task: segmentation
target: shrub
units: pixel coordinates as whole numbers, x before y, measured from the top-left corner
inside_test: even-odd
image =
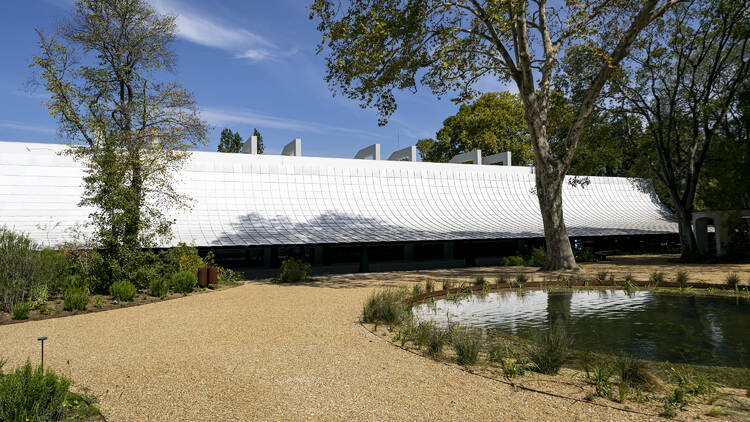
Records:
[[[94,297],[93,306],[98,309],[100,309],[102,308],[104,304],[104,300],[102,296],[98,296],[98,295]]]
[[[417,283],[418,284],[414,284],[412,290],[412,295],[415,296],[422,294],[422,288],[421,284]]]
[[[575,258],[576,262],[580,263],[589,262],[596,262],[599,260],[597,255],[590,251],[584,251],[580,253],[575,255]]]
[[[596,273],[596,280],[600,283],[605,283],[608,275],[608,272],[606,271],[601,271]]]
[[[655,385],[656,381],[654,377],[649,372],[643,361],[636,358],[631,355],[622,355],[617,358],[615,365],[615,368],[622,382],[635,386],[650,389]]]
[[[689,372],[683,369],[678,369],[674,367],[670,367],[667,373],[670,380],[678,385],[685,395],[704,396],[716,392],[716,385],[704,374],[693,372]]]
[[[481,336],[475,332],[466,330],[462,330],[453,334],[451,343],[456,354],[458,363],[462,365],[474,365],[477,361],[479,352],[481,348],[482,342]]]
[[[32,307],[30,302],[20,302],[13,305],[12,310],[12,318],[15,320],[22,320],[27,319],[30,311]]]
[[[489,286],[489,282],[486,280],[484,276],[477,276],[474,280],[473,285],[476,286],[480,286],[484,288]]]
[[[445,330],[432,326],[428,333],[426,341],[426,351],[427,355],[431,357],[436,359],[442,356],[442,351],[445,344],[449,336]]]
[[[2,361],[0,361],[0,420],[21,422],[28,421],[77,420],[98,420],[99,410],[93,406],[93,400],[82,394],[73,394],[69,392],[71,382],[66,377],[57,375],[50,369],[45,370],[40,366],[33,369],[29,362],[4,375],[2,369]]]
[[[435,288],[435,284],[433,280],[428,278],[425,284],[425,291],[428,293],[434,292]]]
[[[522,273],[516,275],[515,280],[519,287],[523,287],[528,281],[528,277],[524,274]]]
[[[234,285],[239,283],[244,280],[244,276],[241,273],[221,266],[217,268],[217,279],[220,284],[229,285]]]
[[[11,313],[13,307],[16,303],[23,302],[29,289],[40,281],[39,262],[39,255],[37,251],[37,245],[27,236],[15,233],[4,228],[0,228],[0,307]]]
[[[125,280],[121,280],[114,283],[110,286],[110,293],[113,298],[119,302],[127,302],[132,300],[135,296],[137,291],[135,286],[129,281]]]
[[[611,386],[609,381],[612,374],[612,370],[607,366],[598,366],[598,365],[593,368],[591,380],[595,387],[595,395],[601,397],[609,398],[611,395]]]
[[[511,281],[506,274],[501,274],[499,275],[498,276],[496,282],[498,285],[503,284],[509,284],[512,282]]]
[[[541,248],[532,248],[529,258],[527,262],[528,266],[541,267],[545,265],[546,259],[546,251]]]
[[[627,274],[624,281],[623,287],[629,294],[638,290],[638,287],[632,275],[631,274]]]
[[[392,288],[373,292],[368,298],[364,306],[362,316],[362,321],[366,323],[381,323],[391,325],[396,325],[403,321],[406,314],[406,307],[403,302],[406,295],[406,291],[402,289],[394,289]]]
[[[0,376],[0,420],[7,421],[19,421],[58,420],[63,418],[63,404],[67,396],[71,381],[64,377],[59,377],[50,369],[45,373],[41,367],[33,368],[28,361],[24,365],[7,374]]]
[[[89,293],[88,289],[84,288],[77,288],[71,286],[65,289],[64,296],[64,304],[63,309],[70,311],[80,311],[85,310],[88,304],[89,300]]]
[[[294,258],[289,258],[282,262],[279,278],[276,280],[281,283],[287,283],[300,282],[305,280],[308,278],[311,265],[305,261]]]
[[[134,285],[136,289],[145,289],[149,287],[151,280],[155,278],[159,278],[162,271],[160,267],[156,265],[152,265],[139,268],[131,274],[130,278],[130,282]]]
[[[556,325],[544,335],[541,342],[530,347],[528,351],[529,360],[534,365],[535,370],[544,374],[553,375],[557,374],[567,358],[570,341],[564,328],[562,325]]]
[[[197,274],[187,271],[178,271],[180,272],[173,273],[170,282],[171,287],[176,293],[180,293],[187,294],[192,292],[197,284]]]
[[[505,257],[503,260],[503,265],[506,266],[524,266],[526,263],[523,257],[519,256],[508,256],[510,257]]]
[[[515,352],[506,345],[504,347],[496,343],[489,351],[489,360],[500,364],[506,378],[512,379],[518,376],[523,376],[528,368],[526,360],[518,356],[516,352]]]
[[[416,326],[411,326],[408,334],[408,338],[414,342],[417,347],[421,347],[426,345],[432,330],[436,329],[431,323],[427,322],[421,322]]]
[[[657,287],[662,283],[664,282],[664,274],[661,272],[656,271],[652,272],[649,278],[649,282],[652,286]]]
[[[740,282],[740,278],[738,274],[734,272],[729,274],[725,277],[725,282],[728,287],[736,290],[738,287]]]
[[[685,271],[678,271],[675,277],[675,281],[679,286],[679,287],[683,288],[687,287],[689,279],[689,274]]]
[[[47,285],[43,284],[36,284],[31,290],[29,296],[29,302],[32,309],[38,309],[45,305],[49,298],[49,291]]]
[[[166,297],[169,290],[169,284],[167,279],[160,276],[156,277],[157,278],[152,278],[149,284],[149,294],[152,296],[162,298]]]
[[[618,386],[618,390],[619,400],[620,403],[624,403],[630,390],[630,386],[628,382],[624,381],[621,381]]]

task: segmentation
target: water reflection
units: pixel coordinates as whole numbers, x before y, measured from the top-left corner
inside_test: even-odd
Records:
[[[429,320],[445,326],[451,323],[494,329],[532,339],[558,322],[566,327],[573,340],[574,347],[583,350],[612,353],[627,352],[646,359],[739,367],[750,367],[750,304],[746,299],[661,295],[642,290],[631,294],[621,290],[599,290],[568,292],[548,292],[537,290],[521,294],[515,292],[490,293],[484,296],[472,296],[457,303],[450,300],[441,300],[416,307],[414,311],[418,319]]]

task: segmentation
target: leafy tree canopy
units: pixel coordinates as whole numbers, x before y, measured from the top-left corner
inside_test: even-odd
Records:
[[[242,148],[243,142],[242,138],[239,133],[235,132],[228,128],[224,128],[220,135],[220,140],[217,148],[218,152],[235,153],[239,153]]]
[[[263,136],[260,133],[257,128],[253,128],[253,136],[257,136],[257,150],[258,154],[263,154],[264,152]]]
[[[485,94],[470,104],[461,106],[457,114],[444,120],[443,127],[436,134],[437,140],[421,140],[417,145],[423,161],[445,162],[460,153],[481,148],[483,156],[507,151],[511,152],[513,163],[517,165],[529,165],[532,159],[532,152],[523,115],[523,106],[518,96],[505,92]]]

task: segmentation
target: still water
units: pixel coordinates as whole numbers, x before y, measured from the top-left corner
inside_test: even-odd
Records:
[[[431,321],[443,326],[457,322],[461,325],[492,329],[530,339],[538,339],[543,331],[556,324],[563,324],[572,340],[574,349],[608,353],[629,353],[644,359],[697,364],[739,367],[750,367],[750,303],[748,299],[665,295],[642,290],[631,294],[621,290],[593,290],[569,292],[551,292],[532,290],[524,292],[512,291],[471,296],[458,302],[444,299],[416,306],[413,311],[420,321]]]

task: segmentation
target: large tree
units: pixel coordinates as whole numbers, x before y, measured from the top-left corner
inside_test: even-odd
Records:
[[[240,152],[242,148],[243,142],[242,138],[239,133],[235,132],[228,128],[224,128],[220,134],[220,140],[217,149],[218,152],[236,153]]]
[[[475,83],[484,78],[514,82],[524,106],[524,115],[534,153],[537,194],[543,219],[547,253],[546,269],[577,268],[563,219],[562,190],[565,175],[572,161],[584,126],[602,89],[643,29],[680,0],[594,0],[579,2],[548,2],[544,0],[351,0],[346,6],[335,0],[313,0],[310,17],[319,19],[318,29],[324,35],[318,51],[328,50],[326,82],[346,96],[378,109],[383,125],[396,109],[395,90],[417,90],[419,81],[439,96],[455,92],[457,101],[465,101],[476,96]],[[590,73],[570,128],[554,151],[548,137],[548,114],[553,83],[566,71],[559,61],[569,49],[580,46],[591,51]]]
[[[740,102],[740,91],[750,74],[750,6],[747,2],[728,0],[706,1],[693,1],[675,7],[646,32],[645,37],[635,45],[633,54],[623,65],[623,77],[613,84],[622,103],[623,113],[639,118],[649,135],[646,139],[639,137],[632,140],[636,150],[641,152],[658,182],[665,188],[671,205],[679,218],[679,230],[683,259],[698,254],[695,235],[692,226],[692,218],[703,166],[711,152],[713,144],[724,137],[737,137],[722,144],[725,150],[742,152],[740,132],[730,130],[737,119]],[[732,157],[726,157],[723,167],[729,172]]]
[[[445,119],[442,127],[436,134],[437,141],[429,139],[418,141],[417,147],[424,161],[446,162],[458,154],[480,148],[484,155],[510,151],[512,155],[512,162],[517,165],[528,165],[531,160],[532,151],[528,139],[528,133],[523,115],[523,105],[518,97],[507,92],[491,93],[484,94],[471,104],[461,105],[457,113]]]
[[[140,247],[153,245],[154,234],[168,236],[171,222],[165,217],[164,210],[186,202],[188,198],[174,189],[173,176],[188,157],[191,148],[206,141],[207,125],[200,119],[192,94],[174,82],[162,81],[164,72],[174,70],[175,56],[169,45],[175,40],[175,17],[159,15],[145,0],[79,0],[74,3],[72,16],[59,24],[55,33],[49,36],[38,30],[40,51],[31,64],[38,71],[38,81],[51,94],[46,106],[59,125],[59,131],[71,141],[68,152],[88,166],[82,205],[93,205],[96,209],[91,216],[96,227],[96,238],[108,257],[121,257],[124,251],[137,251]]]

